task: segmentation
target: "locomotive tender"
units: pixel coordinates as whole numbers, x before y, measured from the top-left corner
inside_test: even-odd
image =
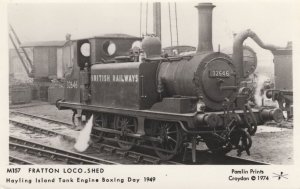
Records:
[[[270,120],[281,121],[283,116],[281,110],[264,108],[255,109],[249,105],[247,99],[247,88],[240,88],[239,83],[244,79],[243,56],[243,51],[232,52],[234,59],[223,53],[213,51],[212,42],[212,10],[215,6],[210,3],[200,3],[197,7],[199,15],[199,40],[197,52],[191,55],[166,58],[161,56],[161,44],[158,38],[149,36],[143,39],[126,35],[111,35],[73,41],[72,46],[74,55],[72,71],[66,75],[65,98],[57,102],[57,108],[62,109],[72,109],[74,113],[73,118],[74,124],[78,118],[79,124],[93,116],[93,127],[92,134],[102,139],[116,141],[121,148],[128,150],[137,145],[153,149],[162,160],[168,160],[183,154],[191,145],[193,162],[196,160],[196,144],[204,141],[212,153],[225,154],[235,148],[240,153],[245,150],[248,154],[251,146],[251,137],[255,132],[258,125]],[[134,46],[137,41],[142,41],[142,51]]]

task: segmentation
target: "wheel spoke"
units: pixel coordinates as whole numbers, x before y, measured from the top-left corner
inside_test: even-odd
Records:
[[[167,135],[173,134],[177,134],[177,131],[169,131],[168,130]]]
[[[171,129],[172,124],[171,126],[171,124],[166,124],[165,126],[165,130],[167,130]]]
[[[130,129],[127,128],[124,130],[130,133],[134,132]]]
[[[96,127],[101,128],[106,127],[106,120],[107,122],[105,115],[103,114],[92,114],[94,115],[93,118],[93,126]],[[104,136],[105,133],[101,131],[97,131],[96,134],[97,132],[97,136],[101,138],[103,136]]]
[[[156,154],[163,160],[169,160],[173,158],[181,148],[181,143],[182,139],[181,131],[178,124],[177,123],[169,122],[163,122],[165,123],[161,123],[159,127],[157,127],[157,135],[161,137],[163,139],[163,143],[153,142],[152,144],[157,148],[159,149],[155,150]],[[168,152],[164,151],[167,150]]]
[[[169,135],[167,139],[175,143],[176,145],[177,143],[177,141],[171,137],[170,138]]]
[[[137,128],[137,124],[135,118],[122,116],[116,116],[115,119],[115,129],[120,130],[118,131],[122,130],[126,132],[124,133],[135,133],[135,132]],[[131,137],[125,136],[116,135],[119,141],[118,142],[119,146],[124,150],[129,150],[135,145],[133,144],[127,144],[126,142],[135,143],[135,139]],[[123,140],[124,142],[122,142]]]
[[[171,151],[173,151],[175,149],[176,145],[174,146],[173,147],[171,143],[168,143],[169,148],[167,148]]]

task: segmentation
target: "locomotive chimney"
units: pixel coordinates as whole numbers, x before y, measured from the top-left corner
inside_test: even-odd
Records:
[[[212,40],[212,11],[215,6],[211,3],[199,3],[196,7],[198,10],[198,45],[197,52],[206,51],[213,51]]]
[[[161,3],[159,2],[154,2],[153,5],[153,32],[160,40],[161,42]]]

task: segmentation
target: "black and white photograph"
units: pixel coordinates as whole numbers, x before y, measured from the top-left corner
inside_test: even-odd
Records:
[[[298,1],[269,1],[265,0],[247,1],[131,1],[127,2],[117,1],[72,1],[61,2],[51,1],[9,1],[1,3],[1,9],[5,10],[4,17],[6,28],[1,33],[4,37],[3,66],[1,79],[6,89],[1,111],[6,119],[1,123],[5,130],[0,134],[4,141],[1,147],[5,153],[2,164],[0,188],[62,188],[68,186],[98,188],[154,188],[171,185],[175,188],[198,188],[202,186],[201,180],[212,188],[234,184],[241,187],[272,188],[300,188],[295,182],[300,173],[296,171],[299,144],[296,140],[297,134],[297,105],[294,109],[294,92],[297,87],[296,57],[299,26],[297,11]]]

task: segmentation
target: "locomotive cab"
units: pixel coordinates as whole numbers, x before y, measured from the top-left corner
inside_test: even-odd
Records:
[[[104,64],[116,62],[116,57],[129,57],[130,59],[130,51],[135,43],[139,42],[142,39],[140,38],[123,34],[110,34],[92,38],[77,40],[73,40],[71,43],[72,70],[66,75],[65,91],[65,95],[64,100],[70,102],[74,102],[87,104],[91,104],[91,72],[93,64]],[[66,65],[71,63],[67,62]],[[69,61],[71,60],[64,60]]]

